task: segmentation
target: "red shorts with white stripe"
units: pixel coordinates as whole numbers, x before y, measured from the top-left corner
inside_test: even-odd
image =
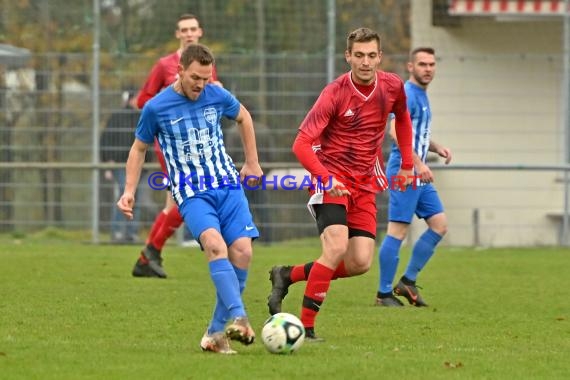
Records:
[[[368,232],[376,237],[376,193],[361,189],[350,189],[351,194],[339,197],[330,196],[327,192],[320,189],[310,190],[310,198],[307,206],[311,214],[315,219],[315,214],[313,206],[317,204],[339,204],[345,207],[347,214],[347,228],[361,230]]]

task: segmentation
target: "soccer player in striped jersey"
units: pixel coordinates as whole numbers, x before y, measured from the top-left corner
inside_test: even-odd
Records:
[[[270,272],[272,291],[268,298],[268,304],[270,315],[281,311],[282,302],[292,282],[307,281],[301,308],[301,319],[306,329],[306,339],[316,341],[320,340],[315,333],[315,319],[325,299],[331,280],[359,275],[368,271],[373,261],[376,230],[376,193],[387,188],[386,178],[378,159],[389,114],[394,113],[396,117],[396,132],[401,143],[402,159],[400,174],[404,179],[403,186],[410,182],[413,168],[411,141],[411,121],[407,108],[403,82],[397,75],[378,70],[382,55],[380,35],[367,28],[359,28],[348,34],[345,58],[351,70],[326,86],[315,103],[302,122],[293,145],[293,152],[315,180],[322,180],[322,186],[310,191],[309,208],[316,221],[322,244],[321,255],[316,261],[301,265],[273,267]]]
[[[126,166],[127,174],[125,190],[117,205],[127,217],[132,218],[132,208],[135,201],[134,196],[147,148],[157,138],[167,163],[172,195],[188,228],[198,240],[208,260],[209,272],[216,290],[216,303],[211,321],[200,343],[202,350],[227,354],[236,353],[230,347],[228,338],[247,345],[253,343],[255,334],[248,320],[241,294],[245,287],[252,254],[252,240],[260,235],[253,221],[241,183],[245,180],[249,186],[256,186],[263,173],[259,164],[253,123],[250,113],[233,95],[222,87],[210,83],[214,59],[208,48],[199,44],[191,44],[181,54],[177,81],[147,102],[142,111]],[[221,121],[222,117],[236,120],[241,138],[245,160],[242,169],[238,172],[224,145]]]
[[[192,14],[183,14],[178,19],[176,26],[175,35],[179,42],[179,48],[173,53],[159,59],[152,69],[137,98],[137,105],[141,110],[146,102],[175,81],[178,75],[178,65],[182,51],[191,44],[198,43],[203,34],[198,18]],[[133,268],[132,273],[134,277],[151,277],[166,278],[166,274],[162,266],[162,249],[166,242],[183,223],[182,218],[170,192],[166,192],[165,206],[156,216],[143,249]],[[166,165],[157,140],[155,140],[154,150],[161,167],[163,173],[167,173]],[[211,83],[221,84],[218,80],[215,66],[212,67]]]
[[[398,307],[404,305],[394,294],[405,297],[411,305],[420,307],[428,305],[419,294],[416,284],[417,277],[434,253],[435,248],[447,231],[447,220],[442,204],[435,188],[432,184],[434,176],[426,162],[428,152],[434,152],[445,159],[445,164],[449,164],[452,158],[451,150],[431,140],[431,111],[427,91],[428,86],[434,78],[436,65],[434,48],[428,47],[420,47],[412,50],[407,66],[409,77],[404,86],[406,92],[408,108],[411,115],[413,130],[414,163],[417,182],[404,191],[391,187],[389,193],[390,197],[389,204],[387,233],[379,249],[379,259],[380,275],[376,301],[377,306]],[[399,261],[399,252],[402,241],[406,236],[414,215],[425,220],[428,228],[419,238],[413,246],[411,258],[404,274],[393,289],[393,283]],[[388,177],[396,173],[402,160],[400,141],[392,125],[391,132],[394,141],[388,163],[387,171]]]

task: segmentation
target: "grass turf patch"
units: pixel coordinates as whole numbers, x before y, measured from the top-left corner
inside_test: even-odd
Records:
[[[409,379],[484,378],[565,378],[570,372],[567,356],[570,349],[569,275],[570,249],[477,249],[441,248],[418,278],[422,294],[431,307],[380,308],[373,305],[379,278],[376,258],[370,272],[362,276],[333,282],[317,321],[316,332],[327,340],[321,344],[306,344],[291,356],[270,355],[259,342],[247,347],[231,343],[240,354],[229,357],[200,352],[199,343],[213,310],[214,291],[203,254],[196,248],[167,247],[164,252],[164,267],[169,276],[167,280],[133,278],[129,273],[138,255],[138,246],[103,246],[31,239],[0,239],[0,260],[3,269],[0,282],[0,379],[180,379],[311,378],[344,379],[356,376],[362,379],[395,378]],[[256,246],[247,288],[244,297],[251,321],[258,335],[267,316],[266,298],[269,291],[268,271],[273,265],[302,263],[315,259],[320,251],[318,239],[310,239],[267,246]],[[293,285],[284,303],[284,311],[299,314],[304,287],[303,283]],[[405,269],[410,249],[403,249],[397,279]]]

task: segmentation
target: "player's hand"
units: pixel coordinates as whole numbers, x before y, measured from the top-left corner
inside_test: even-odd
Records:
[[[412,184],[413,182],[417,177],[414,173],[413,169],[400,169],[396,176],[397,177],[399,181],[397,185],[397,190],[401,191],[405,191],[408,185]]]
[[[331,177],[332,184],[327,183],[324,187],[328,189],[326,191],[330,196],[335,197],[340,197],[346,195],[350,195],[350,191],[348,190],[344,184],[337,180],[333,177]]]
[[[117,206],[120,210],[127,218],[127,219],[132,220],[134,215],[133,214],[133,208],[135,203],[135,199],[134,194],[125,192],[121,197],[117,203]]]
[[[437,154],[441,157],[445,158],[445,163],[446,165],[450,163],[452,159],[452,153],[450,149],[445,147],[442,147],[438,149]]]
[[[240,179],[242,183],[247,179],[246,183],[249,187],[253,187],[257,186],[262,183],[263,172],[258,162],[252,163],[245,162],[240,172]]]
[[[420,165],[416,165],[416,176],[419,177],[421,182],[426,183],[430,183],[434,181],[434,176],[431,170],[426,164],[422,163],[418,164]]]

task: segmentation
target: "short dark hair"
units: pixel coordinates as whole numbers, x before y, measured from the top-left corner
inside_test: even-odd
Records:
[[[178,30],[179,26],[179,22],[185,20],[190,20],[195,19],[198,23],[199,27],[200,26],[200,22],[197,16],[193,14],[189,13],[185,13],[185,14],[180,15],[176,23],[176,30]]]
[[[352,49],[355,42],[369,42],[375,40],[378,46],[378,50],[381,50],[381,40],[380,35],[376,32],[368,28],[362,27],[357,29],[356,29],[349,34],[347,38],[347,51],[352,53]]]
[[[197,61],[201,65],[207,65],[214,64],[214,57],[210,50],[204,45],[198,43],[192,44],[185,48],[181,55],[180,59],[180,63],[185,70],[192,62]]]
[[[415,57],[417,54],[421,52],[426,53],[431,55],[435,55],[435,49],[431,47],[427,47],[423,46],[425,47],[418,47],[413,49],[410,54],[409,59],[410,62],[414,62]]]

